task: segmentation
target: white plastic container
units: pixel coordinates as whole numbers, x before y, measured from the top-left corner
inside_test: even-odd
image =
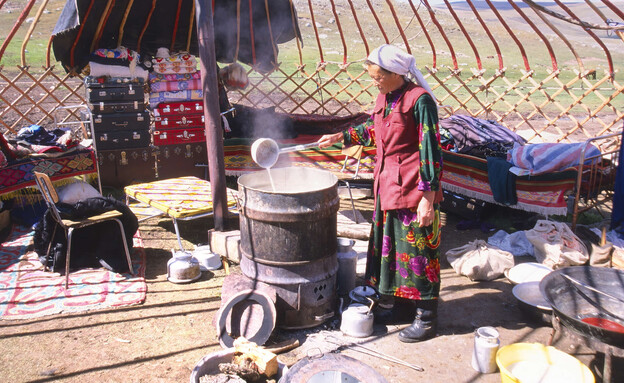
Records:
[[[497,371],[496,354],[500,346],[499,333],[495,328],[487,326],[478,328],[475,332],[474,346],[471,365],[477,371],[483,373],[493,373]]]

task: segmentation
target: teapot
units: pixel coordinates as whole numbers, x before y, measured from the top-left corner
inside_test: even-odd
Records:
[[[373,332],[374,315],[371,313],[374,303],[370,307],[363,304],[358,303],[354,303],[349,305],[346,310],[342,311],[342,316],[340,328],[342,333],[348,336],[361,338],[370,336]]]
[[[177,251],[172,250],[172,258],[167,263],[167,278],[170,282],[177,283],[188,283],[196,280],[201,276],[201,272],[199,262],[194,258],[192,253],[185,251]]]

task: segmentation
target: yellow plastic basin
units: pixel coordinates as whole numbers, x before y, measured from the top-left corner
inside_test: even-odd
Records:
[[[496,357],[496,361],[500,370],[502,383],[594,383],[595,379],[590,369],[576,358],[551,346],[547,346],[537,343],[516,343],[499,348]]]

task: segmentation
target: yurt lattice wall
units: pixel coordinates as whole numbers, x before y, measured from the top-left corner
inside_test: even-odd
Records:
[[[520,133],[532,142],[576,141],[619,131],[622,127],[624,99],[620,70],[624,62],[623,33],[617,29],[624,17],[619,3],[606,0],[568,3],[556,0],[547,7],[529,0],[518,2],[510,1],[355,0],[292,0],[290,4],[296,13],[302,39],[279,45],[279,61],[271,73],[261,73],[248,66],[251,85],[243,91],[230,91],[230,101],[258,107],[275,106],[278,112],[302,114],[344,115],[369,110],[376,91],[361,65],[368,52],[382,43],[396,44],[414,55],[421,70],[429,82],[444,111],[495,120]],[[65,2],[53,0],[4,1],[0,1],[0,28],[6,37],[0,49],[0,125],[4,131],[14,131],[31,124],[49,125],[52,110],[59,106],[85,103],[82,75],[67,74],[51,53],[51,31]]]

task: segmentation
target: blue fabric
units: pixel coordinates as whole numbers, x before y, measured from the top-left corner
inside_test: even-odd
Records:
[[[513,205],[517,204],[516,181],[516,176],[508,170],[514,165],[501,158],[497,157],[487,157],[488,177],[491,190],[495,201],[507,205]]]
[[[622,140],[620,143],[619,162],[616,174],[613,203],[613,209],[611,219],[611,229],[617,231],[620,238],[624,238],[624,167],[622,163],[624,159],[624,147],[621,142],[624,141],[624,130],[623,132]]]

